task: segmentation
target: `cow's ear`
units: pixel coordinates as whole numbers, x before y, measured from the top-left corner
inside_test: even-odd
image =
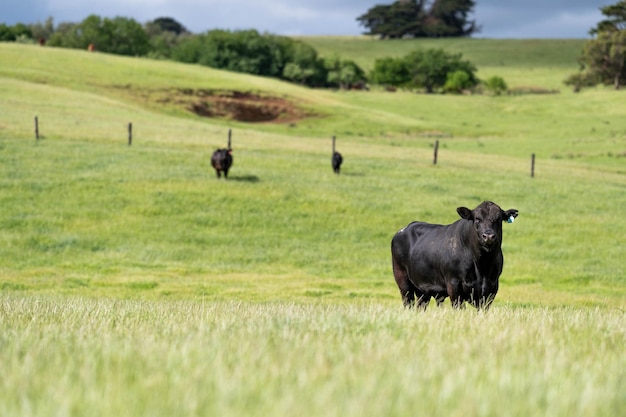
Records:
[[[471,210],[465,207],[459,207],[457,208],[457,212],[460,216],[460,217],[466,220],[471,220],[473,219],[472,212]]]
[[[516,209],[510,209],[506,211],[503,211],[502,216],[502,220],[507,222],[512,223],[514,218],[516,218],[518,215],[518,210]]]

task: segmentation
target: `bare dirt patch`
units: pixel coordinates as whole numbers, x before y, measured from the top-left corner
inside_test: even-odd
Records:
[[[242,122],[255,123],[293,123],[312,115],[289,100],[285,98],[266,96],[250,92],[226,90],[192,89],[177,89],[168,91],[166,97],[161,98],[160,102],[167,102],[179,105],[201,117],[231,119]]]
[[[265,95],[260,93],[232,90],[181,88],[144,88],[128,85],[114,85],[113,87],[150,106],[156,105],[183,109],[196,115],[202,117],[234,120],[249,123],[264,123],[295,124],[302,119],[321,116],[309,110],[304,109],[288,98]]]

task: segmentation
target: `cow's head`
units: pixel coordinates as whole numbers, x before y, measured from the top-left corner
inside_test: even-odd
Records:
[[[506,211],[502,210],[499,206],[492,202],[488,201],[484,201],[473,210],[463,207],[456,208],[461,218],[472,222],[477,235],[478,241],[483,248],[489,251],[495,248],[499,248],[501,244],[502,234],[502,221],[512,222],[512,220],[518,216],[518,210],[514,209],[510,209]]]

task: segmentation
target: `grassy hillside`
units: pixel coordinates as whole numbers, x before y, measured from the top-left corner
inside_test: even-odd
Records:
[[[2,44],[0,58],[2,191],[4,240],[1,257],[5,286],[35,290],[106,293],[111,286],[125,288],[137,280],[147,282],[148,294],[208,295],[227,300],[233,292],[246,299],[320,298],[341,299],[354,296],[397,298],[390,272],[388,246],[393,232],[415,218],[437,222],[453,222],[457,205],[474,206],[486,198],[521,211],[520,223],[505,229],[505,270],[503,292],[512,291],[508,301],[533,302],[544,296],[529,296],[514,285],[567,292],[570,299],[624,301],[623,238],[626,226],[619,211],[625,200],[626,108],[620,105],[624,94],[602,89],[584,92],[509,97],[431,96],[405,93],[317,91],[270,80],[193,66],[75,51]],[[308,114],[290,123],[243,123],[225,119],[202,118],[188,110],[189,103],[178,102],[180,89],[253,91],[260,96],[282,97]],[[235,164],[230,182],[216,181],[208,163],[212,149],[224,145],[229,127],[234,129]],[[343,176],[333,176],[329,166],[330,136],[336,134],[346,161]],[[432,143],[441,140],[439,164],[432,166]],[[33,140],[33,116],[38,115],[43,140]],[[127,122],[134,122],[134,146],[127,146]],[[537,155],[536,179],[529,178],[531,152]]]
[[[530,59],[524,41],[465,40],[463,54],[483,56],[484,68],[523,85],[562,90],[559,94],[494,97],[418,95],[407,93],[317,91],[267,79],[166,62],[0,43],[0,401],[1,416],[79,415],[110,416],[210,415],[399,416],[421,411],[444,416],[614,416],[625,408],[626,330],[624,326],[626,237],[626,115],[623,93],[601,88],[575,94],[559,86],[568,64],[558,64],[552,41],[531,41],[537,53]],[[391,271],[389,244],[395,231],[416,219],[439,223],[454,222],[458,205],[473,207],[486,198],[521,212],[515,224],[504,224],[504,270],[498,295],[488,314],[446,306],[419,313],[404,310]],[[217,180],[208,159],[215,148],[225,146],[228,129],[233,128],[234,162],[229,181]],[[240,115],[278,111],[275,121],[259,123],[198,116],[230,106]],[[329,164],[332,134],[345,160],[341,175],[334,175]],[[336,44],[340,53],[369,41],[358,38]],[[411,43],[390,43],[380,52],[400,54]],[[536,178],[530,178],[530,153],[537,154]],[[440,140],[438,165],[432,163],[434,140]],[[40,141],[34,139],[34,116],[39,119]],[[133,123],[133,144],[128,146],[127,123]],[[498,59],[486,51],[499,45]],[[555,59],[541,66],[540,55]]]
[[[417,49],[441,48],[452,53],[461,53],[463,57],[478,66],[478,77],[485,79],[493,75],[503,76],[510,86],[535,86],[561,89],[563,79],[568,75],[577,71],[579,67],[577,60],[581,53],[584,41],[580,39],[555,39],[551,40],[539,39],[482,39],[462,38],[440,39],[386,40],[367,37],[328,37],[302,37],[301,39],[315,47],[322,56],[337,54],[343,58],[352,60],[368,71],[373,68],[374,61],[378,58],[390,56],[395,57],[403,56]]]

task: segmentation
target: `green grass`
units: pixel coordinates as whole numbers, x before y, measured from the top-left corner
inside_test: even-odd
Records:
[[[487,314],[441,308],[422,313],[369,303],[322,307],[289,303],[253,305],[231,301],[223,303],[90,300],[75,298],[27,298],[0,296],[1,353],[0,414],[29,417],[38,415],[147,416],[200,415],[402,416],[416,413],[451,416],[616,416],[626,405],[623,390],[626,379],[624,312],[613,309],[531,308],[495,308]]]
[[[0,374],[0,415],[56,415],[407,415],[418,410],[435,415],[494,416],[498,415],[611,416],[624,408],[625,275],[626,115],[622,93],[600,87],[586,92],[496,97],[419,95],[407,93],[317,91],[271,80],[186,65],[22,45],[0,44]],[[391,271],[389,245],[395,231],[416,219],[445,224],[456,220],[456,206],[475,206],[486,198],[521,211],[516,223],[503,225],[505,266],[498,295],[489,314],[432,307],[425,314],[404,310]],[[286,98],[317,115],[289,124],[252,124],[200,118],[164,97],[175,88],[233,89]],[[513,41],[465,40],[460,47],[506,78],[528,79],[522,85],[557,88],[578,41],[566,41],[558,55],[552,41]],[[229,181],[217,180],[208,159],[215,148],[225,146],[228,128],[233,128],[234,162]],[[345,160],[341,176],[330,169],[330,137],[334,134]],[[341,53],[370,40],[347,38],[336,46]],[[410,44],[388,43],[383,51],[398,54]],[[433,141],[440,140],[439,164],[432,166]],[[372,43],[363,58],[372,62],[380,43]],[[530,153],[537,154],[536,178],[530,178]],[[33,117],[38,116],[42,139],[35,142]],[[134,126],[133,146],[127,146],[127,123]],[[504,64],[488,60],[490,47],[497,51]]]

